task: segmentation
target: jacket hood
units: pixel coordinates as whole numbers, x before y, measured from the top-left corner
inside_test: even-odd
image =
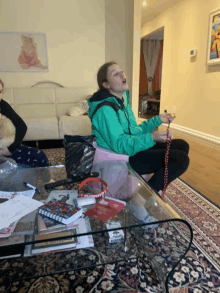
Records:
[[[91,118],[92,114],[95,109],[101,102],[105,101],[112,102],[119,106],[120,108],[124,108],[124,106],[123,99],[121,99],[117,97],[106,91],[96,91],[98,92],[94,93],[92,97],[88,99],[89,110],[88,113],[89,118]]]

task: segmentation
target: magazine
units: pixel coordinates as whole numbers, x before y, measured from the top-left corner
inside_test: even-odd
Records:
[[[87,235],[83,236],[77,237],[77,242],[75,246],[74,245],[70,243],[66,243],[65,245],[57,245],[56,250],[54,246],[54,248],[53,252],[66,251],[74,249],[79,249],[91,247],[94,247],[94,243],[92,235]],[[91,232],[91,228],[90,224],[89,219],[88,217],[84,218],[80,218],[75,221],[75,225],[76,231],[77,234],[82,233],[86,233]],[[49,248],[47,249],[44,247],[36,249],[34,245],[34,244],[30,245],[26,245],[24,255],[26,257],[33,255],[44,253],[48,253],[49,252]],[[30,240],[28,241],[33,241],[33,235],[32,238],[27,238]]]
[[[74,201],[72,201],[78,197],[78,191],[76,190],[54,190],[52,191],[51,191],[49,196],[48,197],[46,201],[47,202],[54,200],[63,202],[64,203],[71,204],[69,205],[74,205]]]
[[[8,247],[8,245],[16,244],[20,243],[24,243],[25,236],[23,235],[19,235],[21,236],[11,236],[10,238],[0,239],[0,259],[11,258],[15,257],[19,257],[23,254],[24,248],[24,246],[16,246],[12,248],[13,247]]]
[[[7,191],[0,191],[0,203],[4,201],[5,200],[11,199],[17,196],[24,195],[22,196],[26,196],[30,198],[34,198],[33,197],[36,191],[35,187],[33,186],[34,189],[23,191],[15,191],[11,192]]]
[[[0,232],[0,238],[5,238],[11,236],[12,232],[15,230],[16,226],[19,221],[19,220],[12,223],[7,227],[1,229]]]
[[[37,215],[38,219],[38,234],[46,234],[50,233],[59,232],[65,231],[75,227],[75,222],[73,222],[67,225],[61,224],[57,224],[47,228],[46,224],[47,220],[46,217],[42,217],[41,215]],[[49,221],[50,219],[52,223],[53,220],[48,218]]]

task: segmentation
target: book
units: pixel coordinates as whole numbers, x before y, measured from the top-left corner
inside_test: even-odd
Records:
[[[32,245],[30,244],[26,245],[25,246],[23,256],[26,257],[30,257],[32,256],[31,249]],[[25,235],[25,242],[31,242],[33,238],[33,235]]]
[[[19,257],[23,254],[24,250],[24,245],[22,246],[8,247],[8,245],[18,244],[20,243],[24,243],[25,237],[24,235],[17,236],[13,236],[13,234],[11,237],[3,239],[0,239],[0,259],[10,258]]]
[[[55,190],[51,191],[46,201],[47,202],[54,200],[63,202],[74,206],[74,198],[75,200],[78,196],[78,191],[76,190]]]
[[[38,220],[36,216],[35,225],[33,239],[32,241],[45,240],[45,242],[37,243],[32,244],[32,248],[31,253],[33,254],[37,254],[45,252],[50,252],[72,248],[72,249],[76,247],[77,239],[76,235],[75,237],[74,235],[76,234],[76,229],[74,228],[70,230],[63,232],[58,233],[44,234],[42,235],[38,234]],[[66,236],[74,236],[70,238],[57,240],[52,240],[55,238],[61,237],[65,237]]]
[[[67,225],[62,224],[58,224],[55,222],[56,224],[52,226],[48,227],[47,228],[46,222],[47,224],[47,220],[49,220],[54,221],[51,219],[47,218],[40,215],[36,215],[38,216],[38,234],[45,234],[65,231],[70,229],[74,228],[75,224],[75,221]]]
[[[83,210],[80,208],[76,208],[73,206],[72,205],[61,202],[59,201],[53,200],[46,203],[42,206],[40,207],[39,212],[39,213],[55,220],[59,222],[64,224],[68,224],[74,221],[79,218],[83,214]]]
[[[85,218],[80,218],[75,221],[75,225],[77,241],[75,244],[71,246],[71,243],[67,243],[63,244],[61,243],[55,247],[54,245],[53,249],[55,250],[50,250],[46,247],[37,247],[33,244],[26,245],[25,248],[24,252],[24,256],[27,257],[38,254],[42,254],[50,252],[56,253],[54,252],[66,251],[74,249],[79,249],[91,247],[94,247],[94,243],[92,235],[88,235],[77,237],[77,234],[82,233],[87,233],[91,232],[91,228],[90,224],[89,219],[88,217]],[[31,236],[28,235],[26,239],[26,243],[28,241],[34,241],[32,235],[32,239]],[[35,227],[36,232],[37,231],[37,227]]]
[[[76,225],[77,233],[87,233],[91,232],[91,228],[89,218],[87,217],[85,218],[80,218],[75,221]],[[86,235],[78,237],[77,238],[78,241],[76,245],[76,249],[80,249],[85,248],[94,247],[94,243],[92,235],[90,234],[91,235]]]
[[[41,214],[42,215],[38,214],[38,223],[39,231],[49,230],[53,230],[53,229],[66,227],[66,225],[58,222]]]
[[[23,195],[20,195],[8,200],[7,201],[0,204],[0,229],[7,227],[13,222],[17,221],[18,220],[24,216],[39,208],[39,207],[43,205],[42,203],[36,200],[35,200]]]
[[[74,227],[73,229],[62,232],[57,233],[43,234],[44,235],[36,234],[35,237],[35,241],[41,240],[45,240],[45,242],[37,243],[36,242],[35,247],[51,246],[49,247],[51,248],[55,241],[55,244],[63,244],[68,243],[75,244],[75,245],[71,245],[71,247],[75,247],[76,245],[77,241],[77,237],[73,236],[75,237],[59,240],[57,240],[53,241],[54,238],[56,238],[68,236],[72,236],[76,234],[76,230]],[[50,251],[52,250],[54,249],[50,249]]]
[[[102,221],[106,222],[114,217],[123,209],[126,204],[126,202],[116,199],[109,197],[105,197],[97,202],[92,208],[85,212],[85,215]]]

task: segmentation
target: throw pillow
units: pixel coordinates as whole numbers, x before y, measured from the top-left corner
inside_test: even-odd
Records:
[[[88,100],[83,100],[77,103],[71,108],[67,111],[67,115],[71,116],[75,116],[76,117],[84,114],[88,111],[89,107],[87,101]]]

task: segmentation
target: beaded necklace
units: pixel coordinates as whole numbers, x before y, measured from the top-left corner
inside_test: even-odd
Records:
[[[166,188],[167,190],[168,178],[168,166],[169,152],[172,139],[170,133],[169,134],[170,126],[170,122],[169,120],[167,131],[167,148],[165,156],[165,166],[164,183],[164,187],[162,193],[162,198],[164,199]],[[167,113],[167,110],[165,110],[165,113]],[[174,116],[175,118],[175,114],[174,112]]]

